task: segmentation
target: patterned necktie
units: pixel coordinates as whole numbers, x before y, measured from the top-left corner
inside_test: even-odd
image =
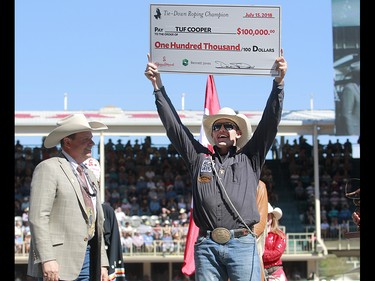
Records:
[[[90,239],[94,236],[95,230],[95,217],[94,206],[91,198],[89,194],[89,190],[87,184],[86,178],[82,167],[79,165],[77,168],[78,174],[80,178],[79,181],[81,189],[82,194],[85,202],[86,208],[86,213],[88,217],[88,222],[87,220],[89,239]]]

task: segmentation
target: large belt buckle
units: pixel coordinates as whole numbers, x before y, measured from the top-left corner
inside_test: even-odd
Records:
[[[227,243],[230,239],[230,230],[227,229],[222,227],[218,227],[220,228],[215,228],[211,233],[211,237],[215,242],[219,244],[223,244]]]

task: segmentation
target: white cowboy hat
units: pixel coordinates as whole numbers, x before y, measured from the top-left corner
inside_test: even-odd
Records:
[[[279,220],[280,220],[283,214],[281,209],[279,207],[273,208],[269,202],[268,205],[268,213],[272,213],[278,221]]]
[[[88,122],[84,114],[73,114],[64,118],[57,122],[58,127],[51,131],[49,135],[45,138],[44,143],[45,148],[51,148],[59,144],[60,140],[69,135],[80,132],[88,131],[103,130],[109,128],[101,122],[94,121]]]
[[[212,115],[203,115],[203,125],[204,129],[207,139],[211,145],[215,145],[214,141],[211,135],[212,131],[212,127],[215,122],[220,119],[228,119],[235,123],[241,131],[242,134],[240,138],[237,139],[237,147],[242,148],[250,139],[252,135],[252,130],[251,125],[247,117],[243,114],[238,114],[232,109],[228,107],[223,107],[216,114]]]

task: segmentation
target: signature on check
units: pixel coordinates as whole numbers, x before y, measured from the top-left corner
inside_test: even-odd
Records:
[[[215,61],[215,67],[217,68],[234,69],[252,69],[256,67],[254,66],[252,66],[246,63],[230,63],[228,64],[221,61]]]

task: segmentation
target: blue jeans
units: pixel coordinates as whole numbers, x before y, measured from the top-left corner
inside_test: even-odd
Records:
[[[195,277],[196,281],[228,281],[228,277],[232,281],[257,281],[261,280],[260,269],[260,262],[256,244],[256,238],[251,234],[237,238],[232,238],[225,244],[219,244],[215,242],[208,236],[207,237],[199,236],[194,247],[195,269]]]
[[[90,251],[91,247],[92,246],[88,245],[86,251],[84,262],[80,273],[77,279],[73,280],[76,281],[90,281]]]

